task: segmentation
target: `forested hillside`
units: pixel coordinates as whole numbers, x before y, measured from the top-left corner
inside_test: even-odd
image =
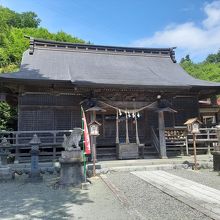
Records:
[[[194,77],[200,79],[211,81],[220,82],[220,51],[216,54],[212,54],[208,55],[206,59],[203,62],[199,63],[194,63],[190,58],[188,54],[185,58],[184,58],[181,60],[180,65],[189,73]]]
[[[34,37],[47,39],[67,42],[82,43],[86,42],[62,31],[55,33],[51,33],[45,28],[39,27],[41,21],[39,17],[33,12],[29,12],[17,13],[7,8],[0,6],[0,66],[0,73],[5,72],[9,72],[18,69],[22,57],[22,53],[28,48],[29,42],[24,36],[25,35]]]

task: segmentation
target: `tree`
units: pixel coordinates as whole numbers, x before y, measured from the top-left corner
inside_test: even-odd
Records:
[[[4,23],[8,25],[10,27],[24,28],[25,27],[33,28],[37,28],[39,25],[41,21],[38,17],[36,13],[29,11],[30,12],[16,13],[16,12],[9,9],[10,8],[5,8],[1,6],[0,7],[0,20]]]
[[[1,29],[0,36],[0,73],[6,72],[9,70],[13,70],[17,69],[21,61],[22,55],[24,51],[28,49],[29,44],[28,40],[24,38],[24,35],[32,36],[33,37],[59,41],[78,43],[84,43],[86,42],[62,31],[55,33],[50,33],[47,29],[43,28],[38,28],[40,20],[35,12],[29,12],[17,13],[7,8],[0,6],[0,31]]]
[[[15,120],[17,116],[15,115],[17,115],[16,108],[14,108],[10,106],[5,102],[1,102],[0,100],[0,130],[11,130],[13,126],[14,122],[14,120]]]
[[[218,61],[218,57],[220,53],[218,52],[217,54],[213,54],[208,56],[204,62],[198,63],[193,63],[191,60],[184,58],[181,60],[180,65],[191,75],[196,78],[205,80],[212,81],[220,82],[220,62]]]
[[[220,49],[217,54],[209,54],[205,61],[205,62],[210,63],[220,63]]]
[[[190,55],[186,55],[184,59],[183,57],[180,62],[181,64],[185,62],[192,62],[190,58]]]
[[[20,15],[20,26],[17,27],[23,28],[27,27],[32,28],[37,28],[39,25],[41,21],[38,17],[37,14],[36,14],[33,12],[25,12],[21,14]]]

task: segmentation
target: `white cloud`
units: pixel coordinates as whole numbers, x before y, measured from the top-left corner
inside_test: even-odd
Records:
[[[206,16],[206,18],[202,21],[200,26],[198,26],[193,22],[188,22],[180,24],[171,24],[164,28],[163,30],[155,32],[153,36],[137,40],[131,44],[134,46],[149,47],[166,47],[177,46],[178,50],[179,58],[185,56],[186,54],[190,54],[192,58],[198,61],[205,58],[208,54],[212,53],[217,52],[220,47],[220,0],[213,2],[209,4],[205,4],[203,10]]]
[[[206,4],[205,9],[204,7],[204,11],[207,15],[207,17],[203,22],[204,27],[208,28],[208,29],[218,26],[220,26],[220,1],[215,1],[209,4]]]

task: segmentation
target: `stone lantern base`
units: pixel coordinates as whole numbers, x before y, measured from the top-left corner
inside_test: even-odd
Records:
[[[213,153],[212,151],[213,159],[213,167],[214,171],[220,171],[220,151],[214,151]]]
[[[31,172],[28,177],[26,181],[26,182],[37,183],[42,182],[43,181],[43,177],[41,176],[40,171],[38,172]]]
[[[61,167],[59,185],[61,186],[65,186],[63,187],[69,186],[73,186],[80,187],[83,179],[83,175],[82,158],[82,153],[80,148],[73,148],[73,150],[69,151],[63,151],[59,160]]]
[[[8,152],[0,152],[0,165],[7,165],[7,158],[9,154]]]
[[[9,153],[7,152],[0,152],[0,181],[6,181],[14,179],[14,173],[11,169],[7,164],[7,157]]]
[[[14,172],[12,172],[11,168],[7,166],[1,166],[0,164],[0,181],[6,181],[14,179],[15,175],[14,176]]]

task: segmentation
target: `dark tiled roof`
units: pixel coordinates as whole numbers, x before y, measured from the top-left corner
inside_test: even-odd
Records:
[[[75,44],[58,42],[35,39],[31,39],[30,49],[26,51],[23,55],[20,71],[16,73],[8,74],[1,74],[0,79],[9,79],[44,80],[51,80],[68,81],[78,85],[92,85],[133,86],[158,87],[162,86],[175,87],[209,86],[220,87],[219,83],[208,82],[196,79],[192,77],[181,68],[180,65],[175,62],[175,58],[173,48],[141,48],[121,47]]]

